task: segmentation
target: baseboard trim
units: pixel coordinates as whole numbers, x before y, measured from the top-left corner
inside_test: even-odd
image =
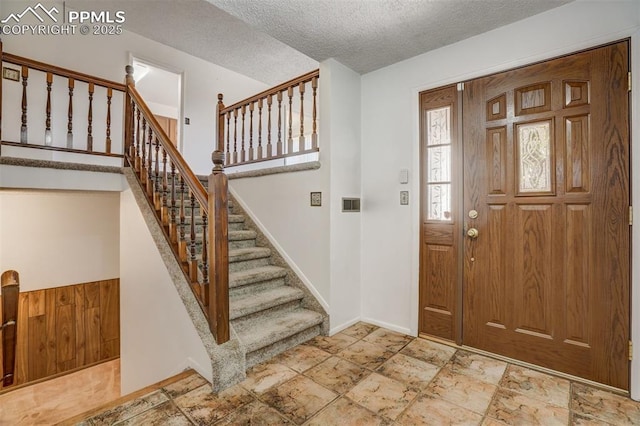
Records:
[[[351,320],[350,320],[330,329],[329,334],[329,336],[332,336],[340,332],[357,323],[361,321],[361,317],[357,317]]]
[[[410,328],[400,327],[383,321],[379,321],[371,318],[365,317],[361,317],[361,321],[368,323],[394,331],[410,336],[416,337],[416,335],[412,334]]]

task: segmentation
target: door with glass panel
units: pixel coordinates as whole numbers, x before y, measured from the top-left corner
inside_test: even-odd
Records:
[[[421,175],[422,182],[421,207],[422,224],[421,229],[421,250],[419,331],[436,337],[459,342],[460,326],[459,316],[460,312],[458,281],[461,277],[458,265],[460,240],[459,236],[461,220],[456,201],[460,199],[461,181],[458,177],[461,146],[458,136],[458,94],[455,85],[427,92],[421,94],[421,124],[422,133],[421,156],[423,160]]]
[[[459,239],[461,259],[458,265],[462,278],[460,304],[453,309],[461,309],[461,342],[465,345],[625,389],[629,388],[629,261],[630,243],[629,210],[630,162],[628,86],[628,42],[615,44],[466,82],[462,93],[462,168],[452,176],[462,181]],[[422,276],[438,275],[427,270],[439,265],[422,263]],[[458,289],[456,282],[447,277],[451,289]],[[429,164],[429,150],[427,144],[425,161]]]

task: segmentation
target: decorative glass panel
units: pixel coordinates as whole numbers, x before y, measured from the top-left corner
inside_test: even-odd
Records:
[[[434,145],[449,144],[451,143],[450,118],[450,106],[440,108],[427,111],[427,145]]]
[[[549,192],[552,190],[551,185],[551,155],[550,122],[525,124],[518,127],[519,174],[519,188],[520,192]]]
[[[434,220],[451,221],[451,184],[431,184],[427,186],[428,208],[428,220]]]
[[[428,178],[428,182],[447,182],[451,180],[450,165],[451,167],[451,147],[448,145],[443,146],[429,147],[427,155]]]

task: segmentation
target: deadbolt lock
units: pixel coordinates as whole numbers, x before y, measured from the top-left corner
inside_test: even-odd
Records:
[[[477,229],[475,228],[471,228],[467,230],[467,236],[472,239],[474,239],[478,238],[479,233]]]
[[[475,210],[473,209],[468,212],[468,217],[471,219],[476,219],[478,216],[478,212]]]

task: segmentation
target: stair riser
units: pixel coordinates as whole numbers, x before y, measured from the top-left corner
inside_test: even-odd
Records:
[[[255,268],[269,265],[269,258],[261,258],[257,259],[252,259],[239,261],[235,262],[231,262],[229,265],[229,272],[235,272],[244,271]]]
[[[244,230],[244,224],[240,222],[233,223],[229,223],[228,228],[229,231],[239,231]],[[196,219],[195,230],[196,234],[201,234],[203,231],[203,225],[201,219]],[[185,229],[185,235],[189,235],[191,231],[190,224],[190,220],[186,220],[184,225]],[[179,230],[179,218],[176,218],[177,226]]]
[[[317,325],[306,329],[294,335],[252,352],[246,353],[246,358],[247,368],[249,368],[274,357],[275,356],[287,350],[305,342],[320,334],[321,329],[319,325]]]
[[[255,238],[253,239],[239,240],[233,241],[229,241],[229,248],[230,250],[243,248],[255,247],[256,246],[255,242]]]
[[[279,278],[257,282],[235,287],[230,287],[229,291],[230,297],[237,296],[244,294],[257,292],[265,290],[269,290],[277,287],[285,285],[285,278]]]
[[[301,307],[301,299],[297,299],[292,301],[287,302],[256,312],[241,316],[237,318],[233,318],[231,322],[234,326],[246,321],[251,321],[266,314],[277,313],[286,313],[291,312]]]

